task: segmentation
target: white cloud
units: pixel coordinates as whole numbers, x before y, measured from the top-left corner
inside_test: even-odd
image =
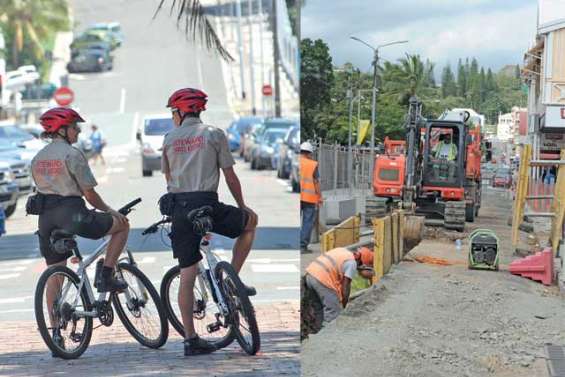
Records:
[[[404,52],[420,54],[424,58],[429,58],[439,66],[443,66],[448,60],[453,66],[459,58],[476,57],[481,65],[497,69],[506,64],[516,64],[521,63],[523,55],[535,36],[536,20],[536,2],[528,2],[520,7],[515,1],[512,8],[509,3],[489,0],[458,0],[459,13],[450,8],[443,12],[436,11],[455,2],[451,0],[429,0],[424,3],[437,12],[423,12],[419,15],[415,12],[401,16],[399,12],[409,1],[400,0],[396,2],[386,1],[387,8],[378,10],[378,19],[370,24],[371,15],[365,13],[357,16],[341,14],[339,17],[322,22],[313,14],[307,14],[303,19],[304,36],[321,37],[329,44],[335,64],[341,64],[349,60],[361,68],[367,69],[370,65],[371,53],[369,49],[349,39],[349,35],[355,35],[375,45],[398,40],[410,40],[408,44],[388,47],[382,50],[382,56],[386,59],[394,61],[403,56]],[[347,22],[357,18],[360,22]],[[398,19],[391,19],[395,13]],[[356,12],[353,6],[350,11]]]

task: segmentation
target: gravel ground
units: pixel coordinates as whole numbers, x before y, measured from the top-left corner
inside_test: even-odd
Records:
[[[301,363],[303,376],[346,376],[451,377],[468,376],[525,377],[548,376],[543,347],[544,343],[565,344],[565,323],[562,319],[565,305],[556,287],[545,287],[539,283],[510,274],[506,271],[508,263],[515,259],[510,250],[510,228],[505,222],[511,210],[511,201],[501,192],[487,191],[481,214],[474,224],[468,224],[467,232],[479,227],[493,229],[502,241],[501,270],[497,272],[468,270],[466,266],[466,240],[460,252],[456,250],[453,240],[466,235],[429,229],[426,234],[430,239],[425,240],[408,254],[443,258],[454,263],[450,266],[438,266],[405,261],[394,267],[388,275],[366,293],[351,303],[342,316],[302,344]]]

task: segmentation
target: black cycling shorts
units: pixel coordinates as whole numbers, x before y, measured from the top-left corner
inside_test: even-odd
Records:
[[[45,259],[47,265],[49,265],[61,262],[72,256],[72,252],[65,254],[59,254],[52,250],[50,244],[50,236],[53,230],[57,229],[61,229],[85,238],[92,239],[97,239],[101,238],[107,234],[113,225],[113,218],[110,214],[87,209],[84,200],[79,197],[63,197],[63,198],[46,202],[43,212],[39,217],[39,232],[40,252]]]
[[[199,248],[202,237],[193,232],[192,223],[187,220],[187,215],[191,210],[208,205],[214,209],[213,214],[213,227],[212,232],[218,234],[231,238],[237,238],[242,234],[248,221],[249,216],[248,212],[239,208],[219,202],[217,193],[213,192],[193,192],[189,193],[175,194],[175,201],[172,225],[170,236],[172,243],[173,256],[178,260],[179,267],[183,268],[191,266],[199,262],[202,258]]]

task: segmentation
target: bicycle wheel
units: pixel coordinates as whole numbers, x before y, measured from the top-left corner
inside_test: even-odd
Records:
[[[220,286],[221,292],[230,310],[231,316],[230,321],[237,340],[246,353],[253,355],[257,353],[260,348],[260,335],[253,307],[242,282],[230,263],[221,260],[216,267],[216,276]]]
[[[224,348],[232,343],[235,337],[213,297],[214,297],[207,284],[205,284],[201,275],[198,275],[194,289],[194,309],[193,316],[195,329],[201,338],[213,343],[217,348]],[[178,294],[180,286],[180,270],[179,266],[175,266],[168,270],[162,280],[160,291],[162,300],[170,322],[179,334],[184,337],[184,329],[181,318],[181,314],[178,302]]]
[[[150,348],[158,348],[166,343],[168,336],[168,325],[166,313],[156,290],[148,278],[136,267],[128,263],[119,263],[117,267],[117,273],[128,283],[128,288],[122,292],[112,294],[112,302],[120,320],[129,333],[141,344]]]
[[[74,311],[91,311],[92,307],[84,288],[79,294],[79,278],[74,271],[64,266],[52,266],[45,270],[41,275],[36,287],[34,304],[36,321],[41,335],[44,341],[53,354],[64,359],[74,359],[80,357],[88,347],[92,335],[93,327],[92,317],[78,317],[74,315]],[[60,342],[55,342],[53,338],[53,331],[60,332]]]

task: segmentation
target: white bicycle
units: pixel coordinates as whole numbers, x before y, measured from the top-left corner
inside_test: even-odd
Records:
[[[104,292],[95,297],[86,270],[100,256],[106,251],[109,240],[105,240],[92,254],[83,260],[74,235],[61,230],[55,230],[51,236],[52,248],[65,255],[70,249],[78,261],[77,273],[65,266],[52,266],[46,269],[40,277],[35,291],[35,316],[41,336],[53,354],[64,359],[72,359],[80,357],[86,350],[90,342],[93,330],[93,318],[98,318],[101,324],[109,327],[114,321],[114,309],[127,331],[141,344],[150,348],[158,348],[166,343],[168,336],[167,315],[154,286],[147,277],[137,266],[130,250],[125,249],[127,255],[121,258],[115,269],[115,274],[127,282],[128,288],[120,292]],[[126,216],[142,199],[136,199],[118,211]],[[100,272],[102,264],[100,259],[97,265],[97,276]]]
[[[200,251],[204,254],[204,258],[198,265],[199,271],[194,288],[194,300],[193,315],[195,328],[201,337],[214,344],[218,349],[226,347],[236,339],[244,351],[250,355],[256,354],[260,347],[260,335],[253,307],[242,282],[230,263],[223,261],[219,261],[217,256],[212,252],[210,245],[211,236],[210,232],[213,228],[212,214],[213,209],[209,205],[188,212],[187,218],[193,225],[193,229],[196,234],[203,236],[200,246]],[[160,291],[164,307],[170,322],[180,335],[184,337],[184,333],[178,301],[178,294],[180,283],[180,269],[177,265],[167,271],[162,280]],[[160,227],[171,222],[171,218],[167,217],[142,231],[142,235],[156,233]]]

